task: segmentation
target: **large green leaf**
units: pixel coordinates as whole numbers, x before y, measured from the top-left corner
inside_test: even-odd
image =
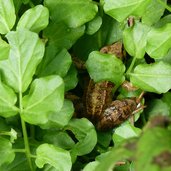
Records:
[[[7,164],[11,163],[14,159],[15,158],[15,154],[12,148],[12,145],[9,140],[2,137],[0,137],[0,166],[4,165],[2,164]]]
[[[71,0],[73,1],[67,0],[45,0],[44,2],[45,6],[47,6],[50,12],[50,16],[51,20],[55,22],[55,23],[62,22],[69,27],[74,28],[79,27],[85,23],[93,19],[95,16],[98,10],[97,5],[90,0]]]
[[[87,69],[92,79],[96,82],[106,80],[114,82],[116,84],[120,84],[124,79],[123,73],[125,72],[125,67],[121,60],[116,57],[116,56],[109,54],[103,54],[97,51],[92,51],[94,52],[90,53],[88,60],[86,62]]]
[[[39,63],[41,60],[44,54],[44,43],[39,39],[37,34],[29,31],[27,30],[17,30],[19,31],[15,31],[9,32],[6,36],[9,42],[10,46],[11,46],[9,59],[2,61],[0,61],[0,70],[1,68],[4,75],[6,83],[10,86],[17,92],[25,92],[29,85],[32,80],[32,77],[35,73],[36,68]]]
[[[145,132],[139,139],[136,152],[134,155],[135,161],[135,170],[142,170],[143,167],[143,171],[167,171],[171,170],[171,132],[170,130],[158,127],[155,128],[151,129],[150,129]]]
[[[75,145],[71,150],[72,152],[78,154],[76,155],[81,156],[87,154],[91,152],[95,146],[97,142],[97,135],[95,129],[93,125],[90,121],[85,118],[81,118],[83,119],[74,119],[70,120],[69,124],[67,125],[66,129],[72,131],[78,141]]]
[[[151,2],[147,7],[142,16],[142,22],[148,25],[150,25],[154,24],[159,21],[159,20],[163,14],[165,9],[164,5],[161,4],[161,2],[160,4],[158,0],[151,0]],[[167,0],[166,0],[161,0],[164,1],[166,4]]]
[[[69,152],[61,148],[48,144],[42,144],[37,148],[36,153],[37,154],[36,161],[35,161],[37,166],[40,168],[41,168],[46,164],[48,164],[52,166],[58,171],[70,171],[72,165],[71,160],[71,158]]]
[[[130,78],[132,83],[136,86],[140,88],[145,91],[159,93],[164,93],[168,91],[171,87],[171,65],[168,64],[161,61],[162,62],[158,62],[150,64],[141,64],[136,66],[133,73],[130,74]]]
[[[0,116],[6,117],[10,117],[16,115],[18,111],[18,109],[15,105],[17,101],[17,97],[13,90],[4,84],[0,81]]]
[[[15,8],[13,2],[13,0],[0,0],[0,32],[1,34],[5,34],[9,32],[12,27],[14,26],[16,18],[15,12]]]
[[[147,41],[146,52],[148,53],[150,57],[155,58],[161,58],[165,56],[168,52],[171,46],[171,23],[169,23],[159,28],[152,28],[150,32],[148,33],[147,37]]]
[[[46,47],[45,55],[43,60],[41,64],[38,73],[39,71],[39,76],[45,76],[55,74],[60,76],[63,77],[66,75],[69,69],[72,62],[71,57],[67,50],[65,49],[58,49],[54,46],[50,46]]]
[[[118,21],[121,22],[128,17],[133,15],[137,16],[141,16],[146,10],[147,6],[151,3],[151,0],[119,0],[121,1],[115,0],[104,0],[105,4],[104,5],[104,11],[109,15],[114,18]]]
[[[29,94],[23,97],[23,106],[22,117],[25,121],[30,123],[33,124],[44,124],[49,121],[48,120],[49,115],[60,111],[62,107],[64,98],[64,87],[63,80],[58,76],[47,76],[47,77],[36,79],[33,82],[31,86]]]
[[[9,56],[10,47],[8,43],[6,42],[0,37],[0,53],[1,51],[0,56],[0,60],[3,60],[8,58]]]
[[[145,25],[140,23],[136,23],[133,27],[129,27],[125,29],[123,33],[123,37],[124,47],[128,53],[132,56],[136,57],[137,58],[143,58],[145,54],[145,50],[147,39],[147,34],[150,29],[149,27]]]
[[[48,24],[49,18],[49,12],[47,8],[41,5],[39,5],[35,6],[35,7],[28,10],[22,15],[17,25],[17,29],[26,28],[30,30],[30,31],[37,32],[37,33],[44,29]]]
[[[54,46],[58,48],[64,48],[68,49],[72,47],[72,46],[76,41],[79,38],[83,35],[85,30],[85,26],[81,26],[76,28],[70,28],[63,23],[56,23],[50,22],[50,23],[46,28],[43,33],[44,33],[44,36],[48,38],[49,42],[49,44]]]

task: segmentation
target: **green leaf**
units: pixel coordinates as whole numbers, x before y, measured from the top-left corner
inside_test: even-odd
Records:
[[[157,171],[162,170],[164,171],[165,169],[169,171],[171,168],[170,160],[171,152],[171,132],[168,130],[163,128],[155,127],[157,128],[150,129],[145,132],[140,138],[138,142],[137,147],[136,154],[133,156],[136,158],[135,165],[135,170],[142,170],[143,167],[143,171]]]
[[[83,170],[81,171],[91,171],[89,170],[93,171],[97,171],[95,170],[99,163],[99,161],[94,161],[89,163],[83,168]]]
[[[53,113],[59,112],[61,109],[63,104],[64,96],[64,87],[63,80],[58,76],[49,76],[43,78],[35,79],[32,84],[30,90],[29,94],[23,97],[23,109],[21,117],[27,122],[33,124],[44,124],[48,122],[48,117]]]
[[[43,138],[44,142],[51,144],[52,144],[59,147],[64,149],[69,150],[73,147],[74,147],[75,143],[69,135],[65,132],[59,132],[50,130],[46,133],[48,134],[45,134]]]
[[[75,88],[78,82],[77,73],[77,71],[74,65],[71,65],[71,66],[67,74],[63,79],[64,79],[65,89],[65,91],[71,90],[71,89]]]
[[[12,148],[12,145],[9,140],[8,140],[4,138],[0,137],[0,166],[4,165],[2,164],[7,164],[11,163],[14,159],[15,158],[15,154]]]
[[[10,117],[16,115],[18,113],[18,109],[15,105],[17,101],[17,97],[13,90],[9,87],[4,84],[0,81],[0,116],[2,116],[6,118],[6,117]]]
[[[158,28],[152,28],[148,34],[147,37],[147,42],[146,51],[150,57],[155,58],[161,58],[165,56],[168,52],[171,46],[171,23],[167,24],[162,27]]]
[[[60,76],[63,77],[66,75],[69,69],[72,62],[71,57],[67,50],[65,49],[60,49],[60,50],[53,46],[50,46],[46,47],[45,55],[40,67],[39,72],[40,72],[39,76],[41,77],[44,76],[51,75],[55,74]]]
[[[149,4],[144,12],[144,14],[142,16],[142,22],[148,25],[152,25],[156,23],[158,20],[159,22],[159,20],[163,14],[165,10],[165,8],[162,4],[155,0],[152,0],[150,4]],[[166,4],[167,0],[166,0],[161,0],[164,1]],[[157,10],[157,14],[156,12]]]
[[[171,105],[166,103],[160,99],[152,99],[148,104],[148,108],[145,110],[148,116],[151,117],[161,115],[168,116],[170,115],[169,106]]]
[[[47,6],[50,12],[51,16],[51,20],[55,22],[55,23],[62,22],[69,27],[74,28],[82,26],[85,23],[93,19],[95,16],[98,10],[98,8],[96,4],[91,1],[93,0],[71,0],[73,1],[67,0],[55,0],[57,1],[51,0],[45,0],[44,2],[45,6]]]
[[[120,84],[124,79],[123,73],[125,72],[125,67],[121,60],[116,57],[116,56],[109,54],[103,54],[97,51],[92,51],[94,52],[90,53],[88,60],[86,62],[87,69],[89,73],[91,78],[96,82],[102,81],[105,80],[111,81],[115,83],[116,84]]]
[[[13,5],[13,0],[0,0],[0,32],[1,34],[5,34],[9,32],[12,27],[14,26],[16,18],[14,4]]]
[[[84,118],[80,119],[74,119],[70,120],[70,121],[66,129],[72,131],[78,141],[75,145],[71,150],[71,152],[75,153],[79,156],[81,156],[87,154],[91,152],[95,146],[97,142],[97,135],[94,126],[88,119]]]
[[[10,47],[8,43],[6,43],[0,36],[0,53],[1,51],[0,56],[0,60],[3,60],[8,58],[9,56]]]
[[[49,164],[54,167],[58,171],[70,171],[72,165],[71,160],[71,158],[69,152],[61,148],[53,146],[54,145],[47,144],[43,144],[39,146],[36,151],[37,156],[35,161],[37,166],[40,168],[41,168],[45,165],[43,164]]]
[[[145,91],[159,93],[164,93],[168,91],[171,87],[171,65],[164,63],[161,61],[162,62],[158,62],[150,64],[141,64],[136,66],[133,73],[130,74],[130,79],[133,84],[134,85],[140,88]]]
[[[50,23],[46,28],[43,33],[45,38],[46,37],[49,41],[49,45],[50,45],[54,46],[58,48],[63,48],[70,49],[72,46],[76,41],[79,38],[83,35],[85,30],[85,26],[81,26],[76,28],[70,28],[63,23],[56,23],[50,22]]]
[[[120,143],[126,139],[133,137],[135,137],[139,136],[140,132],[141,134],[141,129],[135,127],[129,123],[124,123],[126,124],[123,124],[117,128],[116,128],[114,133],[113,136],[113,140],[115,145],[119,145]]]
[[[96,32],[98,31],[102,24],[102,18],[99,16],[96,17],[91,21],[87,24],[86,33],[87,34],[92,35]]]
[[[151,2],[151,0],[119,0],[121,1],[115,0],[103,0],[105,1],[104,8],[105,13],[116,19],[117,21],[121,22],[131,15],[140,16],[144,13],[147,7]]]
[[[74,110],[72,102],[68,100],[65,100],[61,110],[55,113],[51,113],[48,117],[48,122],[45,124],[41,126],[40,124],[40,126],[45,129],[52,128],[57,128],[55,129],[60,128],[58,129],[62,128],[67,125],[72,116],[74,112]]]
[[[49,12],[47,8],[41,5],[38,5],[33,8],[29,9],[21,16],[19,22],[18,20],[17,29],[21,29],[25,28],[30,30],[31,31],[38,33],[42,30],[47,26],[49,21],[48,22],[49,18]]]
[[[171,92],[168,92],[164,94],[162,98],[162,101],[166,103],[169,108],[169,111],[171,117],[171,107],[170,103],[171,99]]]
[[[149,32],[150,28],[148,26],[141,23],[137,23],[132,27],[126,28],[123,33],[123,39],[124,47],[128,53],[132,56],[136,57],[137,58],[143,58],[145,54],[145,50],[147,39],[147,33]]]
[[[37,34],[29,31],[27,30],[20,30],[13,32],[15,31],[9,32],[6,36],[8,40],[11,47],[10,52],[9,59],[2,61],[0,61],[0,70],[1,68],[4,75],[6,83],[10,86],[17,92],[25,92],[28,87],[30,83],[35,72],[37,66],[40,62],[44,54],[44,43],[39,39]]]

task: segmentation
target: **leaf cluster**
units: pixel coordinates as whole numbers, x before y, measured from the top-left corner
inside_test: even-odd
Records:
[[[97,171],[111,170],[166,171],[171,169],[171,92],[171,23],[170,7],[166,0],[102,0],[98,1],[90,0],[19,0],[0,0],[0,170],[5,171],[31,170],[60,171],[80,170],[87,171],[92,170]],[[75,118],[74,113],[74,107],[73,102],[64,96],[69,93],[76,92],[79,96],[84,90],[85,72],[80,72],[72,62],[73,56],[84,62],[87,70],[85,74],[96,82],[104,81],[112,81],[115,85],[113,92],[115,97],[120,98],[135,96],[145,90],[143,102],[147,107],[140,113],[136,115],[136,122],[133,126],[127,121],[118,127],[106,132],[97,131],[92,122],[85,118]],[[112,54],[104,54],[99,51],[102,47],[119,41],[123,43],[126,54],[124,61],[122,61]],[[126,91],[121,84],[126,80],[137,87],[137,91]]]

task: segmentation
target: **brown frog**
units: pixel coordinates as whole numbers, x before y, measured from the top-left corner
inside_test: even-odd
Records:
[[[92,121],[95,125],[97,129],[102,130],[107,130],[111,129],[120,124],[126,120],[131,116],[133,115],[135,111],[139,110],[138,106],[140,102],[140,98],[136,99],[137,98],[134,98],[119,100],[112,101],[112,90],[114,86],[113,82],[107,81],[102,81],[104,82],[95,83],[91,78],[83,97],[83,103],[77,101],[77,105],[75,105],[76,110],[80,113],[82,113],[82,116],[86,117]],[[100,51],[100,52],[104,53],[113,54],[115,55],[122,60],[124,57],[123,46],[121,42],[117,42],[113,44],[108,46],[103,47]]]

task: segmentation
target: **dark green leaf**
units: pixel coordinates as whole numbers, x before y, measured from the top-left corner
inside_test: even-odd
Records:
[[[0,116],[2,116],[6,118],[6,117],[10,117],[15,115],[17,114],[19,110],[18,109],[15,105],[17,101],[17,97],[13,90],[9,87],[4,84],[0,81]]]
[[[151,0],[119,0],[121,1],[115,0],[104,0],[105,2],[104,7],[104,11],[109,15],[116,19],[117,21],[121,22],[131,15],[140,16],[144,13],[147,7],[151,2]]]
[[[10,54],[9,59],[1,61],[0,62],[0,69],[2,69],[5,79],[6,83],[12,87],[16,92],[25,92],[31,82],[37,66],[40,62],[44,54],[44,43],[39,39],[37,34],[29,31],[27,30],[19,30],[14,32],[15,31],[9,32],[6,36],[9,42],[11,48],[10,50]]]
[[[0,32],[1,34],[5,34],[9,32],[12,27],[14,26],[16,18],[14,4],[13,5],[13,0],[0,0]]]
[[[66,75],[69,69],[72,62],[71,57],[67,50],[65,49],[60,50],[53,46],[50,46],[46,47],[45,55],[38,72],[40,77],[44,76],[51,75],[55,74],[60,76],[63,77]]]
[[[37,154],[36,161],[35,161],[37,166],[40,168],[42,168],[45,164],[49,164],[55,168],[59,171],[70,171],[72,165],[71,160],[71,158],[69,152],[61,148],[53,146],[54,145],[46,144],[42,144],[37,148],[36,153]]]
[[[152,28],[148,34],[147,37],[147,42],[146,51],[149,55],[150,57],[155,58],[163,58],[168,52],[171,46],[171,24],[169,23],[159,28]]]
[[[44,2],[45,6],[47,6],[50,12],[50,19],[56,23],[62,22],[66,25],[71,28],[74,28],[82,26],[85,23],[91,20],[95,17],[96,14],[98,9],[96,4],[95,4],[90,0],[71,0],[73,1],[67,0],[54,0],[45,0]]]
[[[130,78],[132,83],[136,86],[146,91],[160,93],[164,93],[168,91],[171,87],[171,65],[164,63],[161,61],[162,62],[158,62],[150,64],[141,64],[136,66],[133,73],[130,74]]]
[[[74,147],[75,143],[69,135],[65,132],[49,131],[48,133],[44,135],[43,140],[48,143],[50,144],[54,144],[54,145],[67,150],[72,149],[70,148]]]
[[[70,121],[66,129],[72,131],[75,136],[78,140],[78,141],[72,149],[71,151],[75,153],[79,156],[81,156],[91,152],[95,146],[97,142],[97,137],[95,129],[93,125],[90,121],[85,118],[81,118],[83,119],[74,119],[70,120]]]
[[[116,84],[120,84],[124,79],[123,73],[125,72],[125,67],[121,60],[116,57],[116,56],[108,54],[103,54],[97,51],[93,51],[95,52],[90,53],[89,57],[86,63],[87,69],[89,73],[91,78],[96,82],[102,81],[105,80],[111,81],[115,83]]]
[[[11,163],[14,159],[15,158],[15,154],[12,148],[12,145],[9,140],[8,140],[4,138],[0,137],[0,166],[4,165],[2,164],[7,164]]]
[[[58,76],[47,76],[47,77],[36,79],[33,82],[31,86],[29,94],[23,97],[23,106],[22,117],[25,121],[30,123],[33,124],[43,124],[47,123],[49,119],[49,115],[60,111],[62,107],[64,98],[64,87],[63,80]]]
[[[74,112],[74,110],[72,102],[68,100],[65,100],[63,106],[61,110],[55,113],[53,113],[49,114],[48,118],[48,122],[46,124],[42,125],[40,125],[41,127],[45,129],[52,128],[62,128],[67,125],[72,116]]]
[[[49,18],[49,13],[47,8],[41,5],[39,5],[35,6],[35,7],[28,10],[21,16],[19,21],[17,25],[17,29],[22,29],[24,28],[29,29],[29,30],[37,33],[44,29],[48,24]]]
[[[77,73],[77,71],[74,65],[71,65],[71,66],[67,74],[63,79],[64,79],[65,89],[65,91],[71,90],[71,89],[75,88],[78,82]]]
[[[79,38],[83,35],[85,30],[85,26],[81,26],[76,28],[70,28],[63,23],[55,23],[51,22],[46,28],[43,33],[44,33],[44,37],[46,37],[49,41],[49,45],[52,45],[58,48],[64,48],[68,49],[72,47],[72,46],[76,41]]]
[[[171,98],[171,92],[168,92],[164,94],[162,98],[162,101],[166,103],[169,108],[170,114],[171,117],[171,104],[170,106]]]

